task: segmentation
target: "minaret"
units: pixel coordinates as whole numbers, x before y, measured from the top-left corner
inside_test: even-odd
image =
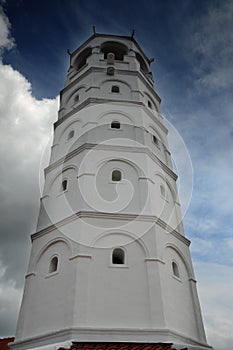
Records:
[[[45,170],[45,180],[36,233],[31,235],[32,245],[22,304],[18,322],[15,343],[11,345],[11,350],[66,348],[66,344],[114,343],[117,350],[117,344],[172,343],[175,349],[210,349],[206,341],[189,249],[190,242],[184,234],[176,184],[177,176],[173,171],[167,138],[167,132],[160,110],[160,98],[155,90],[149,60],[133,37],[99,34],[95,33],[74,52],[69,51],[70,65],[65,86],[60,94],[60,108],[54,128],[54,137],[49,165]]]

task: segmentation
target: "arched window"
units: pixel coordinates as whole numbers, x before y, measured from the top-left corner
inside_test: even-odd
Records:
[[[52,258],[50,262],[49,269],[49,273],[51,273],[57,271],[58,265],[58,257],[56,256]]]
[[[172,265],[172,269],[174,276],[178,277],[179,279],[180,277],[180,275],[178,266],[173,260]]]
[[[112,173],[112,181],[117,182],[121,181],[122,176],[121,171],[117,170],[113,170]]]
[[[158,138],[154,135],[152,136],[153,142],[154,144],[158,145],[159,143],[159,142]]]
[[[163,197],[165,197],[165,188],[161,183],[160,188],[160,192]]]
[[[87,48],[83,50],[76,59],[76,62],[75,60],[74,66],[78,69],[79,69],[86,65],[87,61],[86,63],[88,57],[92,54],[92,50],[91,48]]]
[[[152,108],[152,104],[148,99],[148,106],[151,110]]]
[[[71,130],[68,135],[67,140],[68,140],[74,137],[74,130]]]
[[[79,94],[75,95],[74,100],[76,102],[80,101],[79,100],[79,95],[77,95]]]
[[[112,264],[124,264],[125,262],[125,254],[123,249],[119,248],[115,248],[112,253]]]
[[[120,91],[120,90],[119,86],[115,85],[114,84],[111,88],[111,92],[115,93],[119,93]]]
[[[111,124],[111,128],[118,129],[120,129],[120,122],[116,121],[113,121]]]
[[[104,43],[101,46],[101,52],[105,53],[104,54],[104,59],[107,59],[109,53],[113,53],[115,56],[115,60],[122,60],[123,62],[124,56],[128,50],[126,46],[118,42],[109,41]]]
[[[61,187],[61,191],[66,191],[68,186],[68,180],[66,179],[62,181]]]

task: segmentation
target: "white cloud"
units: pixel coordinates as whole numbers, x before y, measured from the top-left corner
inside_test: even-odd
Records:
[[[200,255],[204,256],[209,253],[209,251],[213,249],[213,242],[208,239],[208,240],[203,239],[195,237],[196,238],[192,241],[191,248],[192,252],[194,253],[198,253]]]
[[[31,93],[31,85],[19,72],[14,70],[11,66],[0,63],[0,170],[1,174],[0,193],[0,213],[1,237],[0,256],[2,263],[0,270],[1,281],[0,286],[0,336],[13,335],[17,317],[24,275],[26,271],[26,262],[29,251],[29,236],[35,226],[39,200],[39,170],[41,154],[51,135],[53,121],[57,119],[58,99],[50,99],[36,100]]]
[[[19,73],[10,66],[3,65],[1,61],[1,55],[5,49],[11,49],[14,45],[14,40],[10,34],[10,23],[0,4],[0,170],[1,174],[0,191],[0,223],[1,227],[0,264],[0,336],[10,336],[14,335],[17,317],[21,300],[23,278],[26,268],[26,260],[28,247],[29,229],[35,225],[35,213],[39,196],[38,185],[38,171],[41,151],[48,139],[51,133],[52,121],[56,119],[58,101],[45,99],[38,101],[32,96],[30,83]]]
[[[233,238],[231,238],[227,240],[227,243],[229,247],[233,250]],[[233,256],[233,251],[232,254]]]
[[[0,155],[7,155],[10,149],[15,152],[10,152],[11,159],[7,161],[14,160],[16,166],[23,167],[28,163],[38,161],[38,156],[49,137],[52,129],[52,122],[57,118],[58,101],[50,99],[36,100],[31,93],[31,85],[19,72],[14,70],[11,66],[1,65],[0,66],[0,110],[1,118],[0,122],[1,128],[1,136],[0,141],[1,151]]]
[[[14,45],[14,39],[11,37],[10,32],[10,28],[11,26],[9,20],[6,15],[5,15],[1,6],[1,3],[0,5],[0,57],[1,59],[1,54],[4,48],[5,49],[11,49]]]
[[[230,150],[233,146],[230,133],[222,139],[220,144],[209,146],[203,145],[199,149],[199,158],[194,160],[194,172],[195,184],[193,193],[192,204],[195,209],[195,218],[194,218],[196,229],[202,232],[223,232],[226,234],[231,234],[233,221],[232,215],[233,207],[233,198],[231,195],[233,166],[233,159]],[[201,157],[202,152],[208,152],[208,149],[213,151],[206,156]],[[208,135],[209,143],[211,138],[214,144],[215,133],[212,135]],[[225,149],[221,151],[222,143],[225,143]],[[220,125],[217,131],[221,133],[221,127]]]
[[[233,196],[231,195],[233,166],[233,154],[231,151],[233,147],[233,120],[232,116],[233,108],[232,100],[223,104],[224,96],[219,94],[219,99],[216,103],[209,99],[206,101],[206,105],[200,105],[195,111],[191,110],[188,116],[181,114],[179,117],[179,126],[180,132],[186,142],[187,148],[190,153],[193,167],[194,181],[194,186],[191,201],[191,206],[189,210],[188,215],[185,219],[187,226],[193,228],[194,232],[222,234],[229,235],[232,231],[233,219],[232,215],[233,207]],[[178,151],[174,147],[173,154]]]
[[[232,314],[233,304],[232,294],[233,286],[233,268],[226,266],[215,264],[198,262],[194,265],[197,276],[199,293],[199,295],[203,313],[205,326],[208,336],[209,343],[214,346],[215,350],[227,350],[232,347],[233,339],[232,331],[233,319],[233,312]]]

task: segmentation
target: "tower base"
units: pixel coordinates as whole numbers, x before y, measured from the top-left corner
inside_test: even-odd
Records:
[[[57,350],[178,350],[174,348],[172,343],[124,343],[126,342],[118,343],[113,343],[105,342],[107,343],[100,342],[102,343],[73,343],[71,347],[68,349],[62,347]],[[189,349],[187,348],[183,348],[179,350],[187,350]]]
[[[11,350],[19,350],[27,348],[29,350],[205,350],[209,349],[213,350],[213,348],[209,346],[201,346],[180,344],[176,343],[164,342],[152,342],[154,343],[148,342],[85,342],[69,341],[59,342],[60,343],[55,342],[50,344],[32,347],[25,347],[26,343],[22,344],[21,342],[11,344],[10,347]]]

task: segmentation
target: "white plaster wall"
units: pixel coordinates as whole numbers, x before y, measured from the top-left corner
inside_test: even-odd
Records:
[[[162,128],[158,118],[149,111],[140,107],[129,106],[120,104],[121,106],[108,103],[107,111],[105,106],[101,104],[90,106],[78,112],[65,120],[63,123],[56,127],[55,132],[51,158],[52,163],[68,153],[70,149],[70,145],[84,134],[91,129],[96,129],[97,125],[101,125],[105,124],[109,125],[109,130],[112,121],[119,121],[122,125],[122,129],[124,129],[124,124],[136,125],[144,130],[149,132],[148,139],[146,146],[154,152],[158,154],[165,163],[168,163],[164,154],[163,145],[168,148],[166,133],[166,129]],[[152,141],[152,134],[158,135],[157,136],[160,141],[160,147],[155,147]],[[68,135],[71,130],[75,130],[75,135],[73,139],[68,140]],[[104,140],[107,135],[100,132],[100,137]],[[127,135],[125,135],[126,139]]]
[[[54,223],[81,210],[92,210],[97,211],[155,215],[165,220],[175,228],[178,227],[180,216],[180,210],[176,203],[176,189],[175,180],[171,178],[168,174],[162,173],[160,165],[155,163],[152,159],[143,152],[120,151],[112,148],[110,156],[108,148],[102,150],[97,148],[82,152],[65,163],[64,171],[62,173],[63,165],[54,169],[47,174],[44,195],[42,199],[42,203],[44,208],[41,212],[42,218],[39,219],[39,224],[38,229],[43,228],[47,221],[45,216],[48,214],[50,221]],[[114,183],[111,179],[111,174],[114,169],[119,169],[122,173],[122,181],[118,183]],[[68,181],[68,186],[65,192],[61,191],[61,183],[65,177]],[[161,195],[159,185],[165,183],[166,188],[165,199]],[[173,188],[174,194],[172,195],[167,183]],[[75,168],[74,164],[79,164],[79,169]],[[153,175],[160,172],[160,177]],[[132,143],[128,141],[126,145]],[[164,182],[164,177],[168,183]]]
[[[113,329],[122,328],[138,329],[139,334],[141,329],[164,328],[179,332],[198,340],[199,336],[194,313],[194,305],[188,279],[193,276],[188,246],[182,241],[152,222],[146,222],[135,219],[130,220],[95,218],[90,217],[74,220],[49,234],[40,235],[33,240],[33,248],[29,271],[34,271],[36,275],[28,277],[30,285],[27,291],[26,309],[21,316],[22,322],[17,334],[17,339],[24,339],[27,335],[25,329],[30,330],[30,334],[39,335],[51,332],[56,329],[61,329],[65,327],[86,327],[97,331],[101,328]],[[126,253],[126,262],[124,266],[111,266],[111,255],[113,247],[123,247]],[[54,254],[60,257],[58,273],[50,276],[48,272],[49,261]],[[179,265],[180,279],[173,276],[171,266],[173,259]],[[55,244],[54,239],[62,235],[69,241],[68,245],[60,241]],[[183,258],[172,248],[166,248],[168,241],[170,246],[175,246],[181,253]],[[55,309],[56,318],[55,327],[52,318],[55,314],[48,311]],[[189,267],[189,274],[184,266],[184,259]],[[32,309],[27,308],[32,304]]]
[[[165,314],[167,324],[170,329],[174,329],[181,333],[188,335],[189,337],[198,338],[198,334],[197,325],[195,317],[195,306],[192,297],[189,278],[190,277],[184,262],[180,256],[175,249],[168,247],[164,251],[164,258],[165,264],[162,273],[162,277],[163,297],[166,305]],[[172,269],[172,261],[175,261],[178,265],[180,276],[179,278],[174,275]]]
[[[111,264],[111,258],[112,248],[94,249],[92,257],[92,267],[90,271],[88,296],[89,300],[88,305],[88,314],[87,318],[89,326],[113,328],[124,327],[148,327],[150,324],[150,318],[148,294],[148,286],[147,273],[145,263],[145,259],[146,255],[142,248],[136,241],[123,247],[126,255],[126,265],[115,265]],[[116,247],[121,246],[124,239],[117,233],[106,236],[99,240],[98,244],[101,245],[115,244]]]
[[[23,339],[29,336],[31,337],[71,326],[72,322],[73,290],[69,287],[75,280],[74,270],[69,262],[70,253],[69,249],[65,243],[61,241],[54,241],[51,245],[47,246],[34,261],[34,269],[28,277],[26,293],[24,300],[26,307],[22,310],[19,321],[19,326],[16,335],[17,339]],[[49,273],[49,265],[53,255],[58,257],[58,267],[57,272]]]

